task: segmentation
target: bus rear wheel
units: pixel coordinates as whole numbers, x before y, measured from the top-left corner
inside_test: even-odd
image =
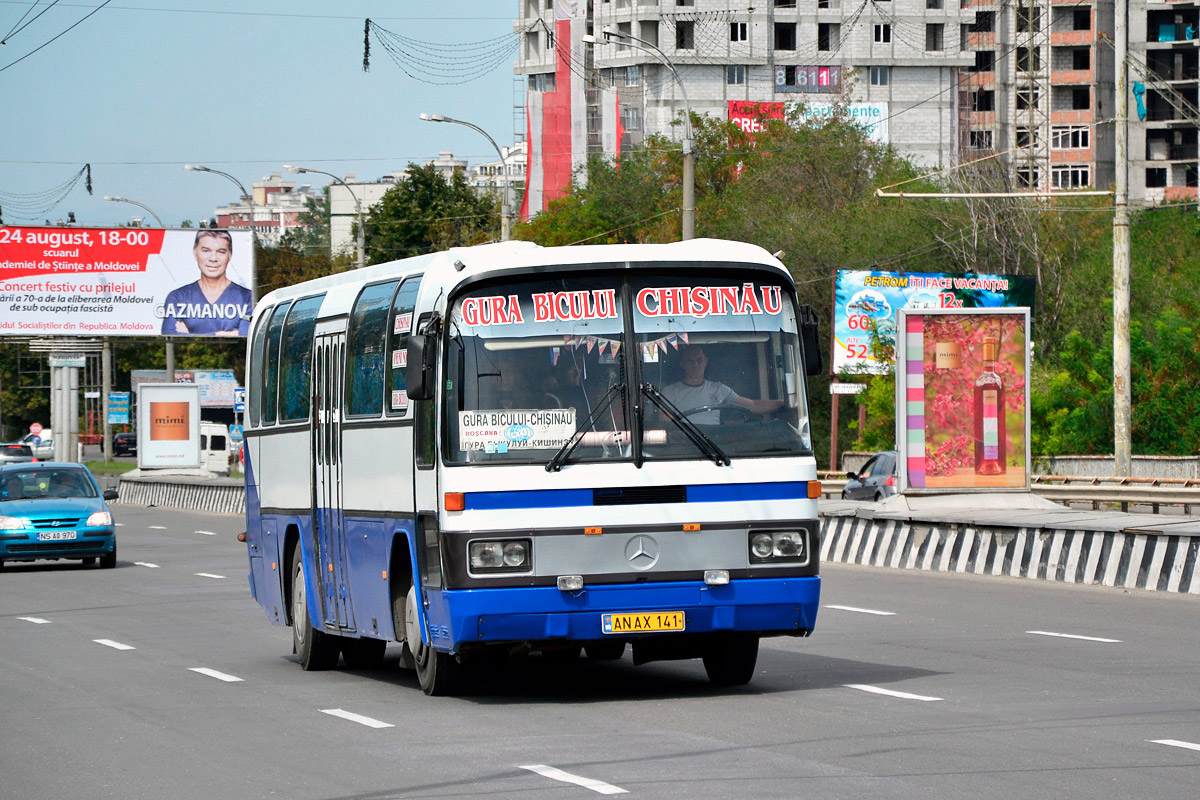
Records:
[[[747,684],[753,678],[759,647],[759,640],[757,636],[744,634],[728,638],[723,637],[713,642],[703,660],[704,667],[711,682],[719,686],[735,686]]]
[[[292,565],[291,605],[292,613],[294,650],[298,657],[301,667],[307,671],[327,670],[336,666],[340,651],[336,638],[313,628],[307,606],[306,589],[301,550],[298,544],[293,552]]]
[[[453,655],[437,651],[423,642],[419,622],[417,603],[418,603],[415,585],[409,588],[406,600],[405,613],[405,623],[406,641],[414,661],[419,684],[426,695],[433,696],[453,696],[461,691],[464,675],[464,667]]]

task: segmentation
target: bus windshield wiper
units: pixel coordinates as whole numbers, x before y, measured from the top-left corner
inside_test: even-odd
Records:
[[[600,416],[625,390],[625,383],[621,381],[611,386],[580,425],[572,436],[554,455],[546,465],[546,471],[553,472],[559,471],[563,465],[582,440],[584,436],[591,428]]]
[[[689,419],[654,386],[648,383],[641,386],[642,394],[650,400],[661,412],[675,423],[700,451],[710,458],[719,466],[730,466],[730,459],[718,445]]]

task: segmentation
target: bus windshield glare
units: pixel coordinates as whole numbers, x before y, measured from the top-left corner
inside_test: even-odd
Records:
[[[711,458],[721,464],[735,457],[810,454],[809,426],[794,300],[789,287],[765,273],[729,268],[718,273],[659,273],[651,280],[629,271],[491,284],[457,298],[447,324],[445,447],[449,463],[534,463]],[[640,444],[634,448],[634,430],[641,430]]]

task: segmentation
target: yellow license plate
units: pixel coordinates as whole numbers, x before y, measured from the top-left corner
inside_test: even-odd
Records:
[[[657,611],[652,612],[618,613],[602,614],[602,629],[604,634],[624,634],[654,631],[683,631],[685,627],[685,614],[681,611]]]

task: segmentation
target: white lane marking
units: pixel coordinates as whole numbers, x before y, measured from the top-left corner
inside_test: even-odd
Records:
[[[153,563],[145,562],[139,562],[134,562],[134,564],[137,565],[149,568],[159,568],[159,565]]]
[[[1159,740],[1147,740],[1148,742],[1187,749],[1191,750],[1200,751],[1200,744],[1171,739],[1163,739]]]
[[[164,526],[151,525],[153,526],[148,526],[148,529],[153,530],[164,530],[168,529]]]
[[[844,687],[855,689],[866,692],[902,699],[916,700],[926,702],[941,701],[943,698],[929,696],[925,696],[891,690],[869,685],[857,684],[848,684]]]
[[[243,682],[242,678],[215,670],[210,668],[200,667],[188,669],[191,671],[227,682]]]
[[[554,780],[574,784],[605,795],[627,793],[627,790],[598,780],[575,775],[547,765],[537,764],[533,765],[520,765],[519,769],[524,769]]]
[[[1025,632],[1029,634],[1080,640],[1104,643],[1121,643],[1121,640],[1070,634],[1054,632],[1030,630]]]
[[[394,727],[394,725],[361,715],[350,712],[339,708],[335,709],[320,709],[322,713],[352,721],[369,727],[378,729]]]
[[[50,624],[51,621],[43,618],[35,617],[18,617],[17,619],[28,622],[36,624]]]
[[[194,533],[210,536],[215,536],[219,534],[209,531],[202,530],[198,530]]]
[[[203,573],[195,573],[196,576],[211,578],[216,579],[225,579],[226,576],[215,574],[201,572]]]
[[[135,647],[108,639],[97,639],[93,642],[119,650],[132,650],[136,649]]]
[[[124,523],[116,522],[114,522],[114,526],[117,527],[124,527]]]
[[[827,604],[826,608],[874,615],[889,616],[895,615],[896,612],[882,611],[848,606]]]

